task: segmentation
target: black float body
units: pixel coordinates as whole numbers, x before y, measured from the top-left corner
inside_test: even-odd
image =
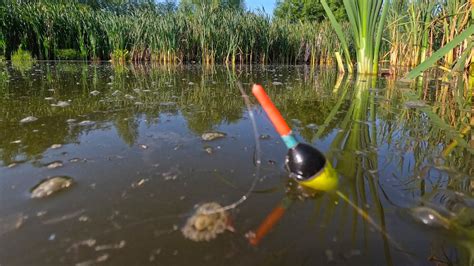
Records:
[[[311,146],[307,144],[302,143],[298,143],[296,146],[288,150],[285,162],[286,167],[290,174],[290,177],[294,178],[297,180],[302,181],[310,179],[317,174],[324,168],[326,164],[326,160],[324,155],[318,150]]]

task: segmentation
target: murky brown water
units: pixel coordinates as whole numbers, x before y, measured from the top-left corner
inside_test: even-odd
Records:
[[[118,68],[108,64],[56,63],[38,63],[32,66],[12,66],[8,63],[0,67],[0,265],[84,265],[103,264],[126,265],[346,265],[433,265],[437,262],[450,262],[461,265],[472,262],[474,231],[473,227],[474,147],[470,146],[469,120],[471,113],[467,89],[460,83],[449,86],[431,79],[409,84],[382,79],[365,80],[339,79],[335,72],[327,70],[313,71],[305,67],[245,67],[234,71],[224,68],[131,66]],[[209,242],[194,242],[182,236],[180,229],[192,213],[196,204],[212,201],[225,205],[234,202],[247,192],[255,177],[255,142],[249,115],[235,82],[240,79],[248,93],[253,82],[263,84],[300,140],[313,144],[327,154],[340,176],[340,191],[371,217],[366,219],[349,204],[332,194],[322,194],[313,199],[299,200],[297,191],[286,192],[289,182],[283,167],[285,147],[258,105],[253,106],[261,135],[262,157],[261,173],[256,187],[245,202],[229,212],[236,232],[225,232]],[[250,246],[244,235],[250,230],[255,230],[270,211],[282,201],[290,205],[282,219],[257,247]],[[72,178],[73,184],[43,198],[31,198],[31,190],[41,181],[56,176]],[[213,131],[225,132],[226,137],[209,142],[202,141],[201,134]]]

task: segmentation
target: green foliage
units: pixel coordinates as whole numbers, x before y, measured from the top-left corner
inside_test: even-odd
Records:
[[[6,43],[4,39],[3,39],[1,35],[0,36],[0,56],[3,56],[5,53]]]
[[[31,53],[27,51],[22,49],[20,45],[20,48],[12,54],[11,58],[12,64],[13,67],[23,73],[31,69],[33,65],[34,59],[31,54]]]
[[[326,19],[326,14],[320,0],[307,0],[303,1],[297,0],[283,0],[277,2],[277,6],[274,12],[275,17],[280,18],[284,18],[288,19],[293,22],[304,21],[313,21],[320,22]],[[342,1],[334,0],[327,0],[328,4],[333,12],[337,20],[342,21],[347,19]]]
[[[30,52],[24,50],[20,47],[17,51],[12,54],[11,59],[14,62],[21,62],[30,61],[34,60]]]
[[[183,9],[190,11],[195,11],[204,8],[213,8],[211,9],[221,8],[239,10],[243,10],[245,5],[243,0],[181,0],[180,3],[180,8]]]
[[[0,4],[0,53],[8,58],[20,45],[37,59],[110,59],[116,50],[129,52],[125,60],[140,61],[152,61],[162,63],[200,62],[205,64],[224,63],[309,63],[313,65],[331,64],[334,60],[334,52],[344,52],[347,66],[352,64],[351,58],[358,57],[358,67],[363,72],[372,73],[377,72],[378,54],[389,54],[391,59],[398,57],[414,61],[408,65],[412,67],[429,56],[432,50],[439,49],[469,26],[463,26],[467,21],[466,16],[472,8],[458,0],[435,2],[426,0],[406,1],[371,0],[371,9],[364,0],[343,1],[349,7],[347,14],[342,1],[330,0],[283,0],[279,2],[273,19],[263,12],[251,12],[246,10],[242,1],[232,0],[180,1],[178,7],[174,1],[157,2],[146,0],[127,1],[123,0],[57,0],[31,1],[3,0]],[[453,64],[467,46],[460,45],[455,50],[448,53],[444,61]],[[379,23],[386,16],[390,23]],[[330,12],[325,15],[323,2]],[[336,31],[331,27],[328,18],[335,26]],[[115,57],[123,59],[123,54]]]
[[[445,55],[454,49],[457,45],[470,37],[474,35],[474,24],[469,27],[461,33],[443,47],[437,51],[430,57],[422,63],[410,71],[407,75],[407,79],[413,79],[419,75],[424,71],[430,67],[436,64],[437,61]],[[466,54],[472,51],[472,48],[465,51]],[[472,38],[470,41],[472,42]],[[472,47],[473,46],[467,46]]]
[[[55,51],[56,57],[57,59],[62,60],[76,60],[81,58],[81,55],[79,51],[72,49],[58,49]]]
[[[112,52],[110,57],[111,57],[112,62],[120,63],[124,63],[130,60],[130,55],[128,51],[124,49],[117,49]]]
[[[378,70],[378,56],[382,37],[382,33],[390,1],[385,0],[361,0],[355,1],[349,0],[345,0],[344,4],[351,28],[352,38],[355,44],[357,61],[357,67],[358,73],[367,74],[377,74]],[[339,39],[342,43],[346,42],[342,37],[341,27],[335,18],[334,14],[328,5],[326,0],[321,0],[324,8],[331,20],[332,25],[338,34]],[[346,58],[350,56],[345,52]]]
[[[335,42],[332,30],[324,23],[305,22],[301,24],[293,24],[287,19],[272,19],[264,13],[255,13],[244,10],[242,1],[182,1],[178,7],[170,2],[158,3],[140,1],[121,5],[114,2],[104,7],[102,2],[87,1],[80,3],[71,0],[59,1],[33,1],[21,4],[13,0],[7,0],[0,3],[0,17],[4,18],[0,24],[0,31],[4,33],[7,45],[7,55],[12,52],[12,47],[17,47],[21,44],[39,59],[65,59],[64,49],[72,49],[80,52],[80,58],[100,59],[123,58],[123,56],[114,52],[127,50],[131,61],[154,61],[162,63],[174,63],[196,61],[204,63],[248,63],[252,62],[271,63],[294,63],[311,62],[315,64],[324,64],[332,62],[333,52],[339,49],[339,44]]]

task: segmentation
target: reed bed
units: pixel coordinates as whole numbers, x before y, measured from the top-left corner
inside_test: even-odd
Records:
[[[306,23],[295,24],[283,19],[271,19],[267,14],[249,12],[242,9],[232,9],[221,7],[210,7],[204,6],[192,12],[184,9],[157,4],[131,4],[99,9],[95,9],[88,5],[65,1],[30,1],[24,4],[13,0],[8,0],[0,3],[1,33],[0,38],[7,57],[21,46],[28,50],[38,59],[61,59],[59,50],[76,49],[81,59],[124,61],[128,60],[139,61],[152,61],[164,64],[187,62],[200,62],[204,64],[225,63],[290,63],[332,64],[334,51],[338,51],[339,47],[334,34],[327,23]]]
[[[354,62],[349,58],[361,58],[369,53],[359,45],[364,42],[374,52],[364,59],[366,72],[376,72],[379,62],[387,62],[392,66],[415,66],[469,27],[473,5],[464,0],[432,1],[425,0],[409,1],[384,1],[379,7],[387,10],[386,19],[380,21],[382,31],[372,32],[368,38],[354,35],[354,26],[349,22],[339,22],[340,29],[337,35],[329,21],[315,22],[307,21],[295,22],[282,18],[272,17],[262,12],[251,12],[241,8],[230,8],[223,5],[201,5],[191,8],[169,4],[140,1],[124,4],[98,7],[70,0],[61,1],[49,0],[43,1],[33,0],[27,1],[5,0],[0,3],[0,55],[10,59],[12,54],[21,47],[30,52],[37,59],[49,60],[64,59],[64,51],[72,49],[76,51],[73,57],[85,60],[109,60],[120,62],[131,60],[136,62],[151,61],[161,64],[174,64],[188,62],[198,62],[204,64],[234,64],[238,63],[289,64],[331,65],[335,63],[335,52],[345,55],[348,67]],[[445,55],[441,63],[448,68],[454,64],[463,52],[469,49],[471,40],[467,39]],[[374,35],[381,36],[381,44],[369,43]],[[472,52],[465,60],[465,67],[472,63]],[[342,36],[346,39],[345,44],[340,41]],[[376,11],[372,17],[378,17]]]
[[[433,1],[427,0],[420,0],[416,1],[393,1],[388,13],[386,26],[388,34],[384,37],[386,41],[385,45],[383,46],[384,54],[391,66],[396,66],[413,67],[423,62],[438,49],[444,46],[469,27],[472,19],[471,14],[473,8],[469,1],[463,0]],[[442,59],[441,65],[443,65],[447,68],[451,68],[455,62],[468,47],[469,39],[467,39],[455,48],[449,51]],[[471,54],[471,59],[466,61],[466,68],[472,58]]]

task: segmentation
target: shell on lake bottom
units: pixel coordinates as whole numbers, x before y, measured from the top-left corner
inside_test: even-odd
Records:
[[[228,227],[228,214],[224,211],[218,211],[223,207],[217,203],[213,202],[209,202],[200,205],[197,209],[193,216],[189,218],[184,226],[181,230],[184,236],[189,239],[195,241],[209,241],[215,238],[220,234],[224,232]]]
[[[31,193],[31,198],[43,198],[51,195],[57,192],[67,188],[71,186],[73,182],[72,178],[65,176],[55,176],[43,180],[34,187],[32,188]]]

